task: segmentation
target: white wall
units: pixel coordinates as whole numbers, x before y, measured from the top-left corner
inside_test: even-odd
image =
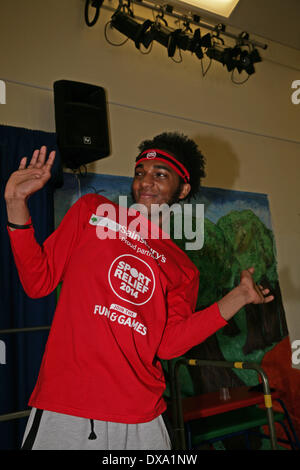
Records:
[[[112,144],[112,156],[88,165],[88,171],[130,176],[139,141],[165,130],[180,130],[196,140],[207,159],[207,178],[202,182],[205,186],[268,193],[277,247],[279,276],[291,340],[300,339],[300,219],[299,196],[300,155],[299,123],[300,105],[291,103],[292,81],[300,78],[300,51],[268,42],[268,49],[260,52],[264,60],[256,66],[256,72],[243,86],[233,85],[229,73],[215,61],[206,76],[202,78],[200,61],[189,53],[182,52],[183,62],[178,64],[168,58],[166,50],[156,43],[150,55],[142,55],[129,40],[123,47],[112,47],[104,39],[104,26],[111,16],[111,12],[102,9],[97,25],[89,29],[84,22],[84,0],[53,0],[46,2],[35,0],[17,0],[13,2],[2,2],[0,9],[0,29],[1,49],[6,51],[1,56],[0,78],[6,80],[6,105],[0,105],[0,123],[55,132],[52,85],[56,79],[69,79],[104,86],[108,95]],[[134,8],[141,17],[152,13]],[[118,40],[115,32],[109,31],[111,39]]]

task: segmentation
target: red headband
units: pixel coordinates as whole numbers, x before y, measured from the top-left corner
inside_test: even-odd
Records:
[[[184,181],[185,183],[189,183],[190,179],[190,175],[184,165],[180,162],[173,156],[162,150],[156,149],[149,149],[144,151],[137,157],[136,161],[136,165],[142,161],[153,160],[157,160],[166,162]]]

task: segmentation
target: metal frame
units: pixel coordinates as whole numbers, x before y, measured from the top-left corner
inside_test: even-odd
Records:
[[[238,369],[246,369],[255,370],[261,377],[267,417],[270,431],[271,450],[278,450],[274,418],[270,388],[267,376],[262,368],[258,364],[249,362],[238,362],[222,361],[204,360],[183,358],[177,361],[170,361],[170,382],[171,400],[172,414],[174,422],[175,440],[175,448],[186,450],[187,448],[182,408],[182,403],[179,376],[179,369],[181,365],[194,366],[211,366]]]
[[[0,330],[0,335],[3,334],[8,334],[25,332],[29,332],[45,330],[49,330],[52,326],[38,326],[36,327],[32,327],[16,328],[6,329]],[[7,421],[15,419],[19,419],[30,415],[30,409],[27,410],[24,410],[0,415],[0,422]]]

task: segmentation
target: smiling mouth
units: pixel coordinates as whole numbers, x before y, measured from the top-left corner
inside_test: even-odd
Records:
[[[155,194],[147,193],[141,193],[139,196],[140,199],[143,198],[149,199],[157,197],[156,196]]]

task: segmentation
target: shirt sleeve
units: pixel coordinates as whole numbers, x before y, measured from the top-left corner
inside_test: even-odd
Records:
[[[21,283],[27,295],[32,298],[39,298],[50,294],[63,279],[65,269],[67,265],[73,249],[85,224],[86,218],[86,211],[83,210],[85,195],[72,205],[64,217],[59,226],[45,241],[41,246],[35,239],[34,227],[24,230],[25,229],[8,230],[12,250]]]
[[[203,341],[227,324],[226,320],[222,317],[217,303],[214,303],[210,306],[200,311],[194,312],[197,298],[198,288],[198,279],[196,278],[193,282],[189,281],[173,292],[168,293],[168,320],[162,338],[157,354],[160,359],[171,359],[183,355],[190,349]]]

